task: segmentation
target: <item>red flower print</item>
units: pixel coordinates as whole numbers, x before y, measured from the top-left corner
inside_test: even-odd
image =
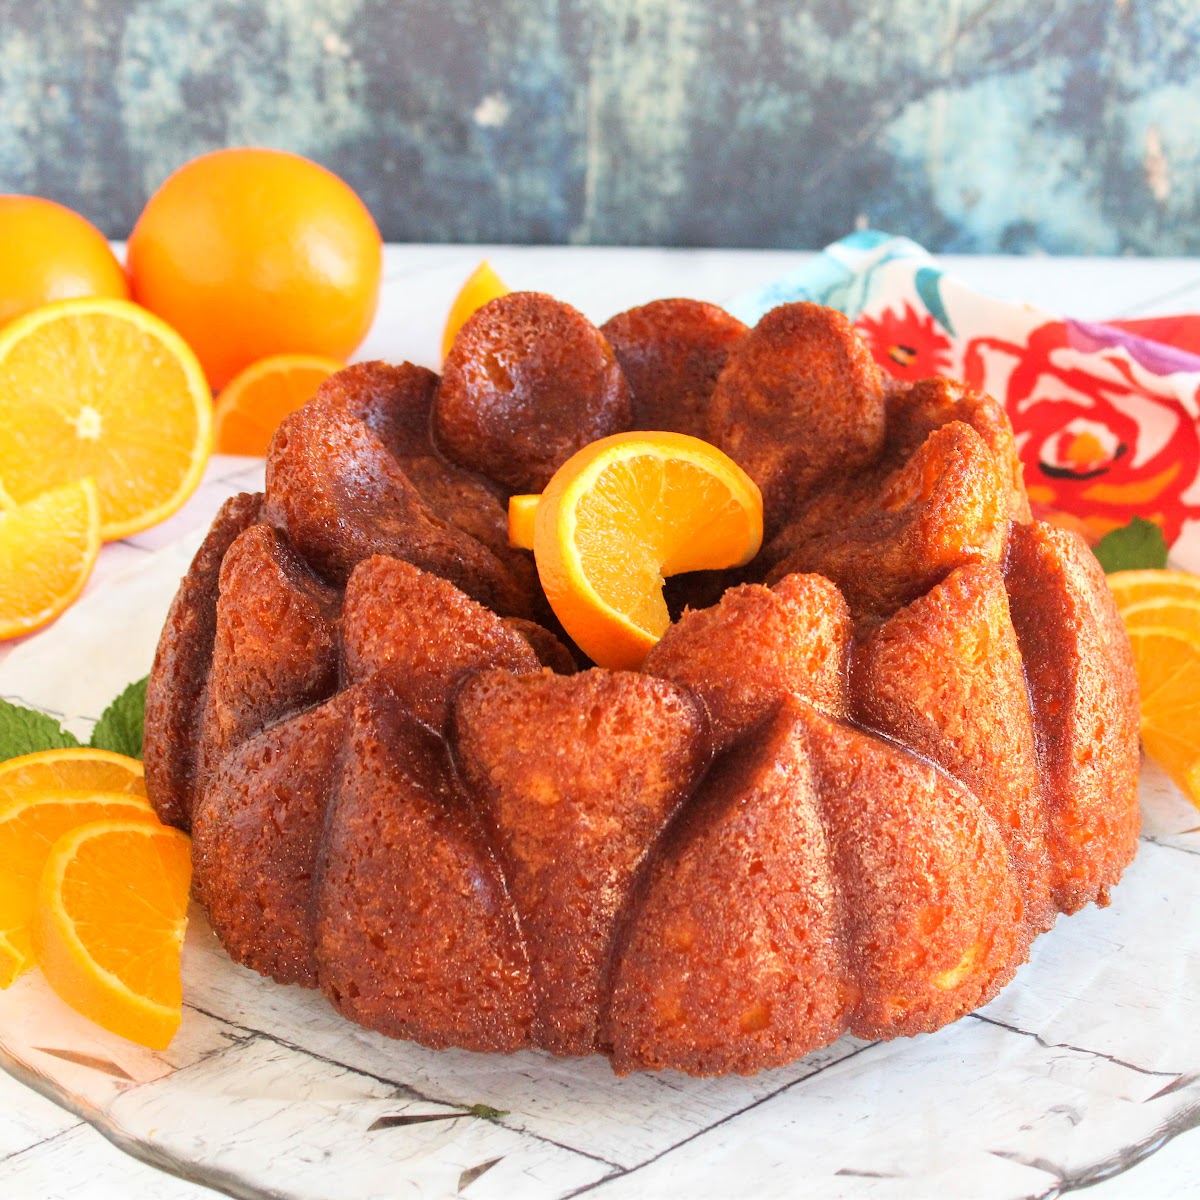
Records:
[[[932,315],[919,313],[905,300],[902,313],[897,309],[887,309],[876,319],[860,313],[855,326],[865,338],[876,362],[893,376],[905,380],[917,380],[944,373],[950,365],[950,342],[938,331]]]
[[[1136,378],[1128,361],[1116,353],[1080,354],[1070,348],[1064,323],[1050,322],[1033,330],[1025,347],[1001,338],[981,337],[970,340],[964,352],[963,373],[967,383],[1003,398],[1015,431],[1031,503],[1039,516],[1083,530],[1092,541],[1140,516],[1160,524],[1169,544],[1178,537],[1184,520],[1200,517],[1200,506],[1183,498],[1200,469],[1200,440],[1196,422],[1165,383],[1157,390],[1152,381]]]

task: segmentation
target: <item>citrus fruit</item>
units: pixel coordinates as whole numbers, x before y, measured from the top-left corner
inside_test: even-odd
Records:
[[[1164,569],[1143,569],[1117,572],[1106,576],[1106,580],[1120,608],[1145,599],[1179,596],[1200,600],[1200,576],[1177,570]]]
[[[100,513],[96,489],[90,478],[48,490],[25,504],[0,511],[0,641],[33,632],[59,615],[80,594],[95,564],[101,542]]]
[[[169,177],[147,203],[128,241],[128,262],[135,298],[175,327],[195,349],[214,389],[220,388],[247,366],[262,358],[283,353],[305,353],[346,360],[368,332],[376,308],[382,270],[382,242],[370,214],[354,191],[330,171],[301,156],[269,149],[241,148],[215,151],[190,161]]]
[[[516,548],[533,550],[537,507],[542,497],[537,494],[517,495],[509,497],[508,516],[509,524],[508,528],[510,545]]]
[[[102,233],[77,213],[51,201],[31,196],[0,195],[0,326],[30,310],[55,301],[86,296],[100,296],[125,299],[130,295],[126,276]]]
[[[724,453],[700,439],[680,434],[631,432],[600,439],[575,454],[557,470],[537,505],[533,536],[535,560],[545,595],[567,632],[599,666],[635,670],[670,623],[663,593],[663,577],[690,571],[725,568],[745,564],[758,552],[762,537],[762,498],[756,484]]]
[[[154,524],[177,510],[198,484],[211,448],[212,401],[198,362],[181,338],[163,322],[131,302],[107,299],[80,299],[43,307],[17,319],[0,332],[0,480],[11,498],[20,504],[51,488],[89,476],[95,481],[99,501],[101,538],[113,541]]]
[[[180,953],[186,927],[191,868],[189,839],[179,831],[144,820],[105,819],[85,824],[59,837],[48,857],[38,886],[33,939],[36,958],[49,984],[73,1008],[110,1031],[153,1049],[165,1049],[180,1024],[182,996]]]
[[[86,747],[72,747],[35,752],[0,762],[0,812],[4,809],[6,802],[21,793],[52,790],[86,792],[127,793],[138,796],[145,796],[144,769],[140,761],[110,751]]]
[[[443,360],[449,352],[458,333],[469,317],[479,308],[491,300],[507,294],[510,290],[497,275],[489,263],[485,259],[475,269],[463,285],[450,308],[443,334],[441,351]]]
[[[1200,591],[1194,597],[1170,595],[1137,600],[1118,609],[1128,630],[1151,626],[1167,627],[1192,634],[1200,639]]]
[[[1141,699],[1141,736],[1146,753],[1158,762],[1193,803],[1200,807],[1200,637],[1193,633],[1164,626],[1142,626],[1130,630]]]
[[[29,789],[0,798],[0,988],[6,987],[33,963],[31,927],[37,889],[45,862],[57,838],[80,825],[109,816],[154,821],[153,811],[145,797],[124,793]]]
[[[323,381],[345,365],[337,361],[317,355],[273,355],[249,366],[228,383],[217,398],[214,411],[214,450],[220,453],[265,456],[275,430],[283,419],[310,399]]]

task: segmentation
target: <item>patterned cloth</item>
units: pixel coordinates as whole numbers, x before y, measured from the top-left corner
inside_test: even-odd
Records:
[[[1176,565],[1200,571],[1200,316],[1101,324],[1076,321],[980,295],[943,270],[927,252],[910,240],[865,230],[834,243],[801,271],[742,299],[731,308],[750,324],[777,304],[804,299],[836,307],[852,319],[880,365],[898,379],[913,380],[940,374],[961,379],[1005,402],[1017,439],[1035,515],[1078,530],[1093,543],[1139,516],[1161,527]]]

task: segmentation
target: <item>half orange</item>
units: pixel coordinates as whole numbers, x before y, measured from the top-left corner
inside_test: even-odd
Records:
[[[149,527],[177,510],[198,484],[211,449],[212,398],[197,358],[176,332],[136,304],[115,299],[88,298],[47,305],[19,317],[0,332],[0,484],[14,503],[25,504],[46,491],[90,477],[95,483],[99,504],[101,538],[112,541]]]

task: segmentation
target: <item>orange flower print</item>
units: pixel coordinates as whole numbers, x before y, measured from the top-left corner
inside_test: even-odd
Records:
[[[962,370],[967,383],[982,389],[1007,370],[1007,389],[992,392],[1004,396],[1024,467],[1026,486],[1036,515],[1083,532],[1092,542],[1137,516],[1159,523],[1169,544],[1177,539],[1184,521],[1200,517],[1200,506],[1185,497],[1200,470],[1200,438],[1195,421],[1166,386],[1160,392],[1135,376],[1128,362],[1109,354],[1089,354],[1095,369],[1072,352],[1067,331],[1062,322],[1052,322],[1033,330],[1025,347],[1001,338],[979,337],[967,343]]]
[[[944,373],[949,368],[951,344],[938,330],[932,314],[919,314],[908,301],[904,301],[902,313],[896,308],[886,309],[876,319],[861,313],[854,324],[866,340],[876,362],[893,376],[903,380],[917,380]]]

